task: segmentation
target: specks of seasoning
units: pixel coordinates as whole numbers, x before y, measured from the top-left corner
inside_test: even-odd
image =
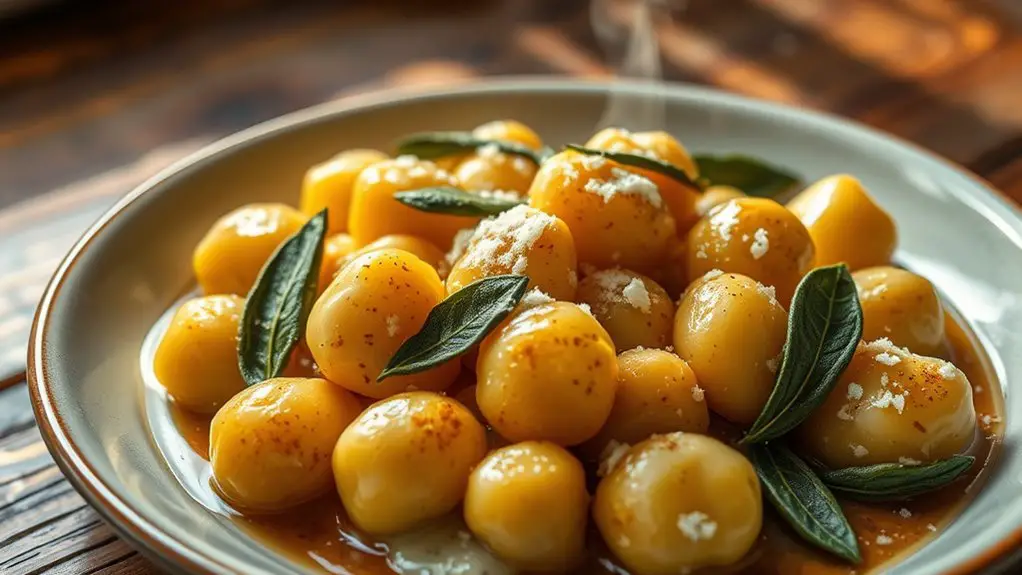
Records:
[[[700,511],[691,511],[693,512],[679,514],[677,525],[682,534],[690,540],[695,541],[710,540],[715,536],[718,526],[716,522],[710,519],[708,515]]]

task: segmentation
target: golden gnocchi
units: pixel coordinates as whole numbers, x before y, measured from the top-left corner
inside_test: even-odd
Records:
[[[292,192],[294,203],[247,204],[217,220],[195,248],[192,261],[198,292],[180,301],[154,328],[142,374],[166,390],[164,398],[196,465],[211,480],[209,489],[262,539],[333,572],[577,573],[651,575],[712,572],[851,573],[885,568],[896,554],[925,542],[978,486],[1003,426],[1002,394],[977,345],[927,278],[890,265],[898,238],[893,219],[852,175],[821,178],[784,205],[775,200],[780,181],[790,190],[791,175],[741,156],[695,156],[667,131],[600,130],[581,145],[551,151],[535,130],[515,120],[497,120],[467,132],[415,134],[390,151],[353,148],[312,166]],[[837,534],[813,537],[822,524]]]

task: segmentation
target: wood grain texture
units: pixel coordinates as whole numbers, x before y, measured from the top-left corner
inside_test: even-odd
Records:
[[[0,318],[0,573],[152,573],[152,566],[112,532],[60,475],[34,427],[28,393],[21,380],[27,331],[36,302],[54,266],[81,231],[118,197],[172,161],[223,135],[289,111],[361,91],[394,85],[447,84],[487,75],[526,74],[611,75],[617,60],[605,54],[590,23],[587,0],[526,0],[331,2],[249,0],[106,2],[50,2],[40,9],[0,21],[0,209]],[[675,0],[670,19],[657,22],[665,78],[713,85],[745,94],[852,117],[933,150],[981,174],[1016,201],[1022,200],[1022,69],[1022,8],[1013,0]]]

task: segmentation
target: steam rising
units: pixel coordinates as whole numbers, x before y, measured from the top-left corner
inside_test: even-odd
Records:
[[[591,23],[596,37],[607,54],[607,58],[619,77],[635,78],[658,82],[663,80],[659,42],[656,26],[657,22],[669,17],[668,8],[665,0],[592,0],[590,8]],[[598,123],[597,129],[614,126],[637,130],[662,130],[666,123],[666,109],[663,97],[658,95],[644,96],[628,95],[611,87],[606,110]]]

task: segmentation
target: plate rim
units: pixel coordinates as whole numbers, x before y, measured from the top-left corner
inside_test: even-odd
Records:
[[[915,143],[855,121],[826,112],[767,101],[699,85],[677,82],[664,83],[625,79],[589,79],[540,76],[507,76],[470,81],[453,87],[422,87],[386,88],[349,96],[281,115],[219,139],[169,165],[128,192],[94,222],[73,245],[46,286],[34,318],[29,341],[26,376],[36,421],[44,443],[68,482],[118,534],[161,567],[203,574],[221,573],[232,569],[214,557],[194,550],[183,541],[168,535],[129,505],[101,479],[87,458],[79,451],[52,396],[46,358],[47,337],[53,304],[65,287],[68,274],[101,233],[143,195],[176,176],[214,162],[221,154],[311,124],[372,108],[412,101],[481,94],[525,92],[584,92],[610,94],[615,90],[695,100],[710,100],[767,113],[799,118],[826,128],[852,132],[858,137],[893,143],[954,172],[985,190],[984,199],[992,201],[1002,217],[1010,216],[1022,231],[1022,208],[983,177]],[[1022,542],[1022,525],[995,542],[987,551],[955,567],[952,573],[969,573],[1013,559],[1011,551]]]

